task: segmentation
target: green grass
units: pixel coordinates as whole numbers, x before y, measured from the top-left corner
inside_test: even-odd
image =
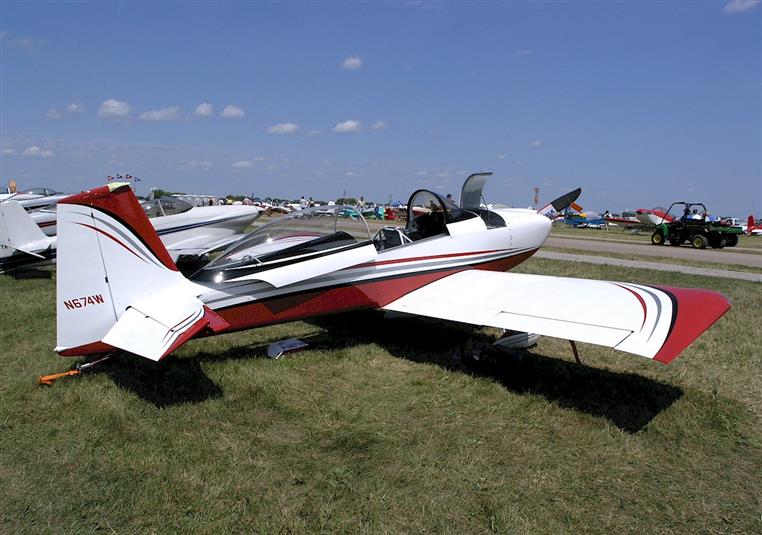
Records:
[[[750,533],[762,530],[762,425],[762,359],[758,321],[762,300],[759,284],[656,272],[531,259],[520,271],[714,288],[732,297],[735,307],[670,366],[580,343],[583,366],[575,365],[566,342],[545,338],[529,354],[505,356],[475,363],[461,357],[494,338],[494,331],[372,313],[356,313],[309,323],[300,322],[190,342],[160,366],[126,354],[85,375],[59,380],[52,388],[35,385],[36,375],[67,369],[74,362],[55,356],[54,281],[0,277],[0,297],[6,308],[0,319],[0,504],[2,533],[317,532],[527,532]],[[309,338],[311,349],[274,361],[263,358],[267,342],[293,336]],[[558,303],[579,308],[581,314],[597,314],[582,303]]]

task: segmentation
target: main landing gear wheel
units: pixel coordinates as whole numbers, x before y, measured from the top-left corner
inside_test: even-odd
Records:
[[[708,241],[704,235],[698,234],[691,239],[692,247],[699,249],[703,249],[707,247]]]
[[[663,245],[664,243],[664,235],[657,231],[652,234],[651,239],[652,244],[657,245]]]

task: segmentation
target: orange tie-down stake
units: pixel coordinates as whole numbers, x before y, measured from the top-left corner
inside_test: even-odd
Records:
[[[37,380],[38,384],[51,386],[55,380],[64,377],[78,375],[90,368],[111,358],[115,352],[112,352],[97,360],[87,363],[77,364],[74,369],[64,372],[39,376]]]

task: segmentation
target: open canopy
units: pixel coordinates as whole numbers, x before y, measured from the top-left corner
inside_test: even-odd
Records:
[[[172,197],[160,197],[162,198],[148,200],[142,203],[142,206],[147,215],[151,218],[177,214],[185,212],[194,207],[189,203],[180,199]]]

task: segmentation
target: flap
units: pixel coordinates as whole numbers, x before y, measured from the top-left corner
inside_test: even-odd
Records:
[[[385,309],[454,321],[534,333],[606,346],[665,362],[669,362],[730,308],[727,299],[719,293],[703,290],[656,287],[613,282],[472,270],[451,275],[410,293],[384,307]]]

